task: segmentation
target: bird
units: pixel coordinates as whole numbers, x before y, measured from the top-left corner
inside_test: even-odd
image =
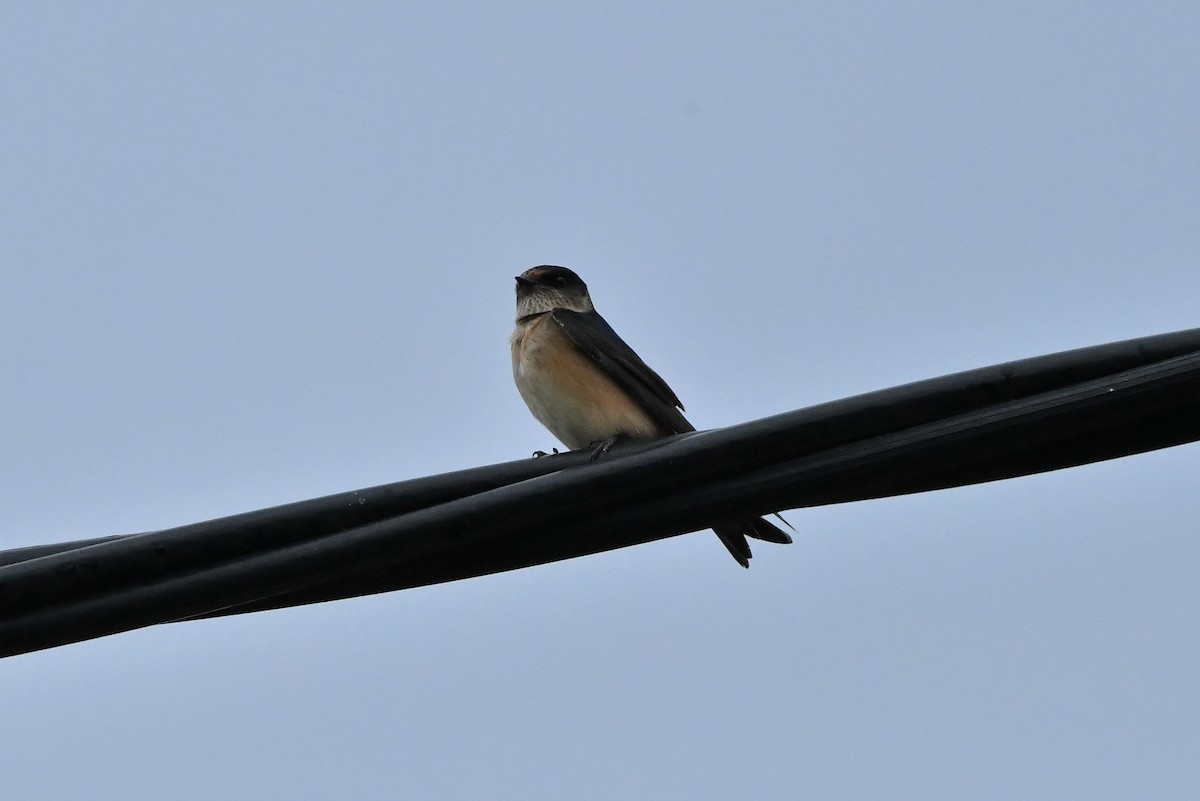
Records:
[[[593,460],[603,454],[619,439],[648,440],[696,430],[683,415],[684,407],[669,385],[649,367],[596,310],[585,282],[573,271],[563,266],[543,265],[530,268],[516,277],[516,325],[510,340],[514,381],[519,392],[534,417],[570,450],[593,449]],[[756,518],[715,525],[713,531],[738,563],[747,568],[752,554],[746,537],[782,544],[792,543],[790,535],[764,519]]]

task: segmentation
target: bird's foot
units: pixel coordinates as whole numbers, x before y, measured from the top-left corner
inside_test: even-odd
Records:
[[[618,435],[604,440],[597,441],[590,444],[592,451],[588,461],[594,462],[598,460],[601,456],[607,454],[609,451],[622,437]]]
[[[533,458],[539,458],[548,456],[547,452],[540,450],[536,450],[532,455]],[[553,455],[558,455],[560,451],[556,448],[552,448]]]

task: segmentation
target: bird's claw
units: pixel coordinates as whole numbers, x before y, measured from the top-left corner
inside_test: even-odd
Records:
[[[536,450],[532,455],[533,458],[539,458],[548,456],[547,452],[540,450]],[[556,448],[552,448],[553,455],[558,455],[560,451]]]

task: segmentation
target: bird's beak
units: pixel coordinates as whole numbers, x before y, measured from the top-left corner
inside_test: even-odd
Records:
[[[528,278],[519,275],[514,277],[519,287],[520,286],[534,286],[537,282]]]

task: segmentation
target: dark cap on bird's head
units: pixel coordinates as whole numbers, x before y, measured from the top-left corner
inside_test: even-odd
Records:
[[[566,267],[547,265],[542,265],[528,269],[516,278],[519,291],[522,287],[529,288],[536,286],[549,286],[561,288],[572,286],[583,287],[586,291],[586,286],[580,277],[573,271]]]
[[[586,284],[575,272],[565,267],[548,265],[542,265],[528,269],[516,277],[517,311],[518,318],[546,312],[558,308],[582,312],[594,311]]]

